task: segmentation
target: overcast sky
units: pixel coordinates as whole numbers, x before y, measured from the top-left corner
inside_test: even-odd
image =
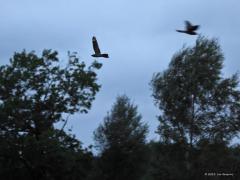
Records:
[[[28,51],[34,50],[39,53],[44,49],[50,49],[57,50],[62,61],[66,61],[67,50],[77,51],[81,59],[87,63],[91,63],[94,59],[90,55],[93,53],[91,41],[92,35],[96,36],[102,52],[109,52],[110,59],[98,59],[103,63],[103,67],[99,72],[99,83],[103,86],[97,95],[91,110],[87,115],[77,114],[71,117],[67,127],[73,127],[73,132],[86,146],[93,143],[92,134],[114,103],[117,95],[127,94],[138,107],[139,112],[143,115],[143,120],[149,124],[150,128],[149,139],[156,139],[159,137],[153,132],[157,129],[158,122],[156,117],[159,113],[154,105],[149,84],[154,72],[160,72],[167,68],[173,54],[185,45],[189,46],[193,45],[197,37],[178,33],[174,30],[184,28],[184,20],[189,20],[195,24],[200,24],[199,33],[210,38],[214,37],[218,38],[225,56],[224,69],[224,75],[227,76],[239,70],[240,66],[240,43],[239,39],[240,27],[240,1],[236,0],[148,0],[45,0],[38,1],[27,0],[0,0],[0,64],[6,64],[15,51],[21,51],[25,49]]]

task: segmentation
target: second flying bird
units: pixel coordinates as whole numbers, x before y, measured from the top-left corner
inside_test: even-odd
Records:
[[[92,41],[94,52],[96,54],[92,54],[93,57],[100,57],[109,58],[108,54],[104,53],[105,54],[102,54],[98,45],[98,44],[97,40],[95,36],[92,37]]]

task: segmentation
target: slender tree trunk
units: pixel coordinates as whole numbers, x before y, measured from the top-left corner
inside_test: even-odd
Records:
[[[195,105],[194,107],[195,99],[195,95],[192,95],[191,100],[192,100],[191,105],[191,115],[190,126],[190,130],[189,128],[190,132],[190,147],[192,150],[193,144],[193,128],[195,116]]]
[[[185,155],[186,161],[186,166],[188,173],[188,177],[191,177],[191,168],[192,164],[191,162],[192,158],[193,142],[193,130],[195,115],[195,105],[194,107],[195,101],[195,95],[193,95],[195,94],[191,95],[191,116],[189,128],[189,132],[190,142]]]

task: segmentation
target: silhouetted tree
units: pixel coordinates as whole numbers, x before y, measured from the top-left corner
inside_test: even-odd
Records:
[[[34,52],[27,53],[26,51],[19,53],[15,53],[11,59],[9,65],[0,66],[0,168],[0,176],[4,179],[14,179],[18,178],[29,179],[78,179],[86,177],[87,168],[82,167],[92,163],[89,152],[83,150],[79,141],[75,139],[73,135],[67,135],[64,131],[55,129],[54,124],[61,121],[67,121],[62,114],[72,114],[76,112],[87,113],[91,106],[93,100],[100,87],[97,83],[97,73],[94,71],[101,68],[101,64],[95,61],[91,66],[87,68],[84,62],[79,62],[78,57],[69,57],[68,65],[64,68],[60,66],[56,51],[44,50],[41,57],[37,56]],[[78,170],[78,175],[73,177],[73,173],[74,169]],[[85,162],[84,158],[88,159]]]
[[[179,141],[187,141],[191,146],[201,138],[208,138],[214,141],[228,141],[232,139],[240,129],[240,103],[240,91],[237,89],[238,85],[238,77],[236,73],[231,78],[223,78],[221,74],[223,59],[223,55],[217,42],[214,38],[210,40],[203,37],[199,37],[196,42],[195,46],[191,48],[185,48],[183,49],[173,57],[168,69],[162,73],[155,74],[152,81],[153,96],[157,105],[164,112],[159,117],[160,124],[159,128],[159,132],[164,141],[170,141],[174,142]]]
[[[210,143],[219,144],[223,143],[227,144],[232,138],[236,136],[240,129],[240,92],[238,89],[238,76],[235,74],[229,78],[222,77],[221,71],[223,67],[223,54],[216,39],[209,39],[199,36],[194,47],[188,48],[184,48],[179,52],[174,55],[167,70],[161,73],[154,74],[151,84],[153,91],[153,95],[156,104],[163,113],[159,116],[160,124],[158,130],[162,141],[166,144],[175,143],[179,144],[179,148],[185,147],[185,154],[181,154],[186,158],[186,169],[190,172],[192,161],[194,154],[193,149],[200,140],[204,139],[208,139]]]
[[[100,125],[95,132],[95,138],[96,144],[100,151],[100,156],[99,163],[101,175],[100,179],[109,180],[121,180],[123,179],[128,180],[132,180],[139,179],[143,175],[145,170],[144,165],[146,161],[146,145],[145,147],[146,136],[148,129],[147,125],[141,122],[141,115],[138,114],[137,110],[137,106],[131,104],[129,98],[125,96],[119,96],[116,101],[110,113],[105,118],[103,124]]]

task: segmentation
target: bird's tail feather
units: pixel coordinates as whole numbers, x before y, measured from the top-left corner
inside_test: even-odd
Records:
[[[109,58],[109,55],[107,54],[102,54],[102,57],[107,58]]]

